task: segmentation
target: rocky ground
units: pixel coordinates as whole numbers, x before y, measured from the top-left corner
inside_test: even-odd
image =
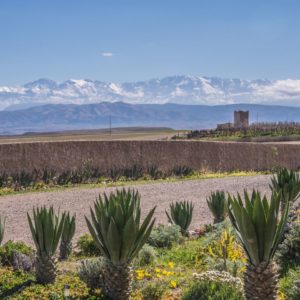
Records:
[[[263,193],[270,193],[269,189],[270,175],[260,175],[248,177],[232,177],[213,179],[189,180],[173,182],[160,182],[141,185],[130,185],[130,187],[138,189],[142,197],[142,209],[143,213],[148,212],[153,206],[157,206],[155,215],[157,223],[167,223],[165,212],[171,202],[181,200],[186,200],[193,201],[195,205],[193,222],[191,228],[192,229],[199,227],[199,225],[211,222],[212,218],[206,203],[206,199],[212,191],[219,190],[223,190],[234,194],[238,192],[243,192],[244,189],[258,189]],[[67,210],[76,214],[77,221],[76,238],[77,238],[88,230],[83,216],[89,216],[89,208],[100,193],[113,191],[117,188],[75,188],[65,189],[61,191],[32,193],[4,196],[0,197],[0,215],[5,216],[6,220],[5,241],[10,239],[15,240],[22,240],[28,243],[32,243],[26,215],[27,212],[31,213],[33,206],[42,205],[53,205],[62,211]]]

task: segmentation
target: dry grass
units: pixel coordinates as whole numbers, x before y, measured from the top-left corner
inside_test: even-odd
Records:
[[[145,128],[133,127],[131,128],[113,128],[111,132],[107,129],[91,130],[65,131],[60,132],[42,133],[33,133],[20,135],[8,136],[0,136],[0,144],[22,143],[37,142],[60,141],[95,141],[118,140],[168,140],[179,132],[172,129],[164,128]]]

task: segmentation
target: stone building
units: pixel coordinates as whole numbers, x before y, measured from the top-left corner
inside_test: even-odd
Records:
[[[234,111],[234,127],[237,128],[248,127],[249,125],[249,111]]]

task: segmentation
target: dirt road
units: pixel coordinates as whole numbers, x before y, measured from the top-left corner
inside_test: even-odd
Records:
[[[168,209],[170,203],[177,200],[188,200],[194,202],[195,208],[192,228],[212,221],[211,215],[207,207],[206,198],[213,190],[223,190],[231,193],[242,192],[245,188],[250,190],[254,188],[259,190],[264,193],[269,193],[269,189],[268,185],[270,180],[270,175],[261,175],[250,177],[231,177],[215,179],[207,179],[172,182],[161,182],[142,185],[130,186],[138,189],[142,197],[142,211],[146,214],[155,204],[157,207],[155,216],[158,223],[167,223],[165,209]],[[6,217],[5,241],[10,239],[17,240],[22,240],[28,243],[32,243],[26,215],[27,211],[31,213],[33,206],[42,205],[53,205],[61,210],[68,210],[77,215],[77,221],[76,238],[88,231],[83,217],[85,215],[89,216],[89,208],[93,203],[99,193],[109,192],[117,188],[73,188],[60,191],[13,195],[0,197],[0,214]]]

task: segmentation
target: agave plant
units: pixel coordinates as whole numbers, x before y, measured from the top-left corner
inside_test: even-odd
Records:
[[[5,228],[5,218],[2,218],[0,215],[0,246],[3,240]]]
[[[71,253],[72,249],[72,239],[75,233],[75,219],[76,219],[75,215],[71,217],[69,212],[65,214],[65,219],[62,233],[60,245],[60,259],[63,260],[69,259],[68,258]]]
[[[247,258],[247,266],[244,275],[244,291],[247,300],[260,299],[276,299],[277,281],[278,274],[276,265],[273,260],[275,252],[282,237],[288,214],[288,203],[282,216],[279,211],[281,196],[274,193],[269,201],[266,196],[262,197],[259,192],[253,191],[251,198],[245,190],[243,201],[239,193],[237,197],[229,197],[229,215],[231,222],[239,237]]]
[[[288,169],[284,168],[278,171],[272,178],[270,187],[272,191],[280,194],[282,198],[281,205],[281,212],[283,213],[287,204],[288,203],[293,202],[299,197],[300,189],[300,178],[298,174],[292,170],[289,171]]]
[[[47,208],[45,206],[40,208],[33,208],[33,218],[27,213],[28,220],[34,243],[36,247],[36,279],[38,283],[45,284],[54,283],[56,276],[56,260],[54,256],[60,240],[62,233],[65,217],[65,213],[61,216],[55,213],[53,207]]]
[[[184,235],[188,235],[188,229],[191,223],[192,219],[194,206],[191,202],[185,201],[179,201],[181,202],[171,203],[170,206],[170,215],[166,210],[166,214],[170,223],[173,224],[178,225],[181,229],[181,233]]]
[[[94,205],[94,209],[91,208],[91,220],[86,218],[87,225],[93,238],[100,250],[104,258],[103,276],[104,284],[104,293],[109,297],[116,300],[120,300],[129,299],[131,280],[131,274],[130,263],[146,242],[149,237],[155,221],[153,218],[155,207],[150,211],[141,225],[140,194],[134,190],[122,190],[112,193],[108,196],[104,193],[103,197],[99,196]]]
[[[224,191],[215,191],[217,192],[212,192],[211,194],[206,201],[209,208],[214,217],[214,224],[216,224],[224,221],[227,215],[227,201],[226,196]]]

